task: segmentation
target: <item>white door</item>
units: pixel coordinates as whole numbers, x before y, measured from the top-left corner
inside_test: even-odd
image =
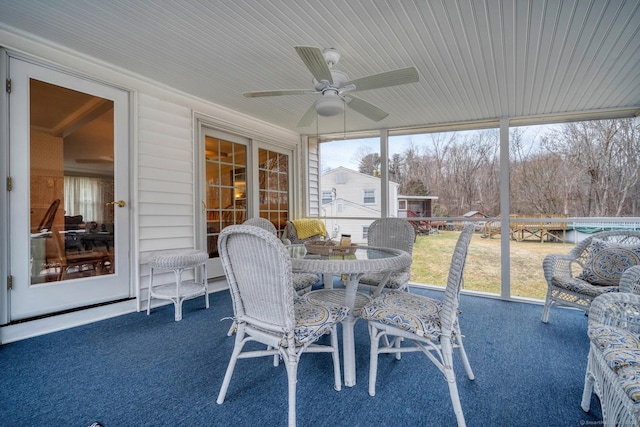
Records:
[[[129,125],[129,94],[124,91],[57,71],[21,59],[9,58],[10,93],[9,172],[13,189],[8,193],[9,209],[9,262],[12,285],[10,292],[10,320],[14,321],[131,297],[129,255],[129,178],[128,159]]]

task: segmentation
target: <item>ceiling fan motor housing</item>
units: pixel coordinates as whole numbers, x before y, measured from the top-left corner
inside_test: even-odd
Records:
[[[320,99],[316,101],[314,105],[317,113],[322,116],[334,116],[340,114],[344,111],[344,102],[338,94],[336,90],[327,90]]]
[[[314,86],[317,91],[322,91],[326,88],[330,87],[339,89],[342,88],[345,82],[349,81],[347,74],[339,70],[335,69],[330,70],[332,76],[333,84],[325,81],[319,82],[313,77],[313,82]]]

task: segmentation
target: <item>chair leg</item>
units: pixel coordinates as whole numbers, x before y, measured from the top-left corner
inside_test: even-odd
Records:
[[[296,356],[289,355],[285,363],[286,368],[287,372],[288,382],[288,427],[296,427],[296,396],[297,376],[298,360]]]
[[[174,298],[175,314],[175,321],[179,321],[182,320],[182,305],[183,299],[181,298],[176,298],[175,300]]]
[[[244,333],[244,326],[239,325],[236,334],[236,338],[233,351],[223,381],[218,397],[216,401],[219,404],[223,404],[226,394],[238,357],[241,352],[243,347]]]
[[[462,337],[459,325],[456,325],[456,343],[458,347],[464,368],[466,372],[469,379],[474,381],[475,377],[471,367],[465,350],[463,344]]]
[[[208,280],[206,272],[206,265],[202,263],[201,268],[201,278],[204,288],[205,308],[209,310],[209,306],[208,285],[207,280]]]
[[[395,337],[393,341],[395,346],[395,347],[399,349],[403,340],[403,338],[401,337]],[[395,359],[397,360],[401,360],[401,356],[402,354],[401,352],[397,352],[396,354],[395,352]]]
[[[593,388],[595,379],[592,373],[590,368],[591,362],[591,355],[590,353],[587,367],[585,376],[585,380],[582,398],[581,405],[582,409],[586,412],[589,412],[590,408],[591,397],[593,392]]]
[[[376,379],[377,375],[378,355],[378,351],[380,336],[376,327],[369,323],[370,343],[370,360],[369,383],[369,396],[375,396]]]
[[[543,312],[541,321],[544,323],[548,323],[549,314],[552,303],[551,294],[551,290],[549,289],[546,297]]]
[[[441,340],[441,344],[443,361],[443,372],[448,385],[452,404],[457,421],[458,427],[466,427],[466,425],[457,387],[455,375],[453,368],[453,361],[452,348],[450,339],[446,338]]]
[[[175,309],[175,321],[180,321],[182,318],[182,299],[180,295],[181,277],[183,269],[178,268],[174,270],[176,285],[175,294],[175,298],[173,298],[173,301]]]
[[[334,369],[334,388],[337,392],[341,390],[341,379],[340,362],[338,342],[337,329],[335,325],[332,329],[330,336],[331,341],[331,345],[333,349],[332,353],[332,357]]]
[[[152,292],[153,280],[153,266],[150,270],[148,295],[147,306],[147,315],[151,314],[150,313],[151,296]]]

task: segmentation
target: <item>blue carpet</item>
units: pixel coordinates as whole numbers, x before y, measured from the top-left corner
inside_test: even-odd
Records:
[[[98,420],[104,427],[145,426],[285,426],[287,419],[287,380],[284,366],[273,367],[271,358],[239,360],[223,405],[215,402],[235,339],[226,335],[231,320],[220,320],[233,314],[228,290],[210,295],[211,308],[206,311],[201,298],[185,302],[182,322],[174,322],[173,306],[165,306],[153,310],[151,315],[135,313],[6,345],[0,347],[0,426],[87,426]],[[456,372],[462,406],[469,426],[564,426],[595,425],[602,418],[599,403],[594,396],[590,413],[583,413],[580,405],[588,348],[586,333],[587,319],[582,312],[562,309],[552,310],[549,324],[541,323],[542,306],[463,296],[461,302],[461,325],[469,358],[477,379],[469,382],[457,356]],[[331,360],[328,354],[306,354],[301,357],[298,380],[298,426],[454,426],[455,421],[446,383],[437,369],[420,353],[405,354],[400,362],[389,356],[380,356],[376,397],[368,396],[369,339],[365,321],[359,321],[356,326],[357,386],[337,392],[333,389]],[[439,291],[415,291],[439,298]]]

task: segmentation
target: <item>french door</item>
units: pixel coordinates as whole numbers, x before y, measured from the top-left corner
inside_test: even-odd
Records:
[[[201,127],[201,149],[203,156],[201,179],[201,219],[198,233],[201,237],[200,244],[209,253],[208,272],[209,277],[219,277],[224,275],[217,248],[218,237],[223,228],[233,224],[241,224],[249,218],[257,216],[270,220],[278,230],[283,230],[290,213],[291,172],[290,163],[293,151],[239,136],[226,133],[207,127]]]
[[[247,201],[248,191],[247,178],[250,173],[248,169],[249,153],[249,141],[244,138],[226,134],[210,129],[205,129],[204,136],[204,168],[205,180],[202,203],[202,216],[204,235],[206,242],[204,246],[209,255],[209,260],[207,266],[207,272],[210,277],[216,277],[224,275],[218,252],[218,237],[222,229],[230,225],[243,223],[247,218]]]
[[[8,192],[9,212],[9,262],[12,285],[10,292],[10,320],[14,321],[131,297],[129,257],[129,206],[128,173],[129,109],[128,94],[121,90],[54,70],[25,60],[11,57],[8,64],[11,89],[9,97],[9,173],[13,188]]]

